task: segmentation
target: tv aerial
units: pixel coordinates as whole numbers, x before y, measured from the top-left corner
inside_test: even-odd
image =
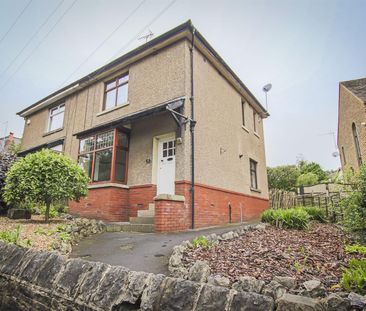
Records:
[[[139,40],[145,40],[145,44],[146,43],[154,36],[154,34],[149,28],[149,32],[145,35],[142,36],[137,39]]]

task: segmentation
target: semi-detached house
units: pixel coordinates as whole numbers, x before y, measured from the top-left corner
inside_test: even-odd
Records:
[[[47,148],[66,154],[79,163],[90,176],[89,195],[79,202],[69,202],[70,212],[77,215],[109,221],[136,221],[138,216],[150,217],[155,224],[155,231],[162,232],[188,229],[244,221],[257,218],[268,205],[268,195],[263,127],[263,119],[269,115],[261,104],[193,25],[189,21],[150,41],[28,107],[18,113],[25,121],[21,155]]]

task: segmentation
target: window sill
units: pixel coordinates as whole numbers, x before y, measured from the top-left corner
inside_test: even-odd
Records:
[[[88,189],[93,189],[104,188],[113,187],[118,188],[129,189],[129,186],[128,186],[124,184],[108,182],[104,183],[93,183],[88,185]]]
[[[261,138],[259,134],[257,132],[253,132],[255,136],[256,136],[260,139]]]
[[[249,133],[249,129],[243,125],[242,124],[242,129]]]
[[[253,188],[251,187],[250,189],[252,192],[261,193],[261,190],[259,189]]]
[[[41,136],[43,137],[54,134],[55,133],[62,131],[64,128],[63,127],[58,129],[56,129],[45,133]]]
[[[110,108],[106,110],[104,110],[96,114],[97,117],[108,113],[116,110],[120,109],[129,105],[129,104],[128,100],[126,103]]]

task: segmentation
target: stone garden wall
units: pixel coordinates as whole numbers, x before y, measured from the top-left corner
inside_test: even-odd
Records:
[[[0,243],[0,310],[35,310],[39,311],[50,310],[154,310],[274,310],[274,302],[272,298],[254,293],[239,292],[233,289],[174,278],[142,272],[136,272],[120,267],[77,259],[68,259],[55,253],[43,252],[22,248],[12,245]]]

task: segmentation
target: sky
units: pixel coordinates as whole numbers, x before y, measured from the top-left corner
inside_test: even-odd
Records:
[[[337,131],[338,87],[340,81],[366,77],[366,0],[266,0],[237,1],[199,0],[5,0],[0,0],[0,137],[12,130],[18,137],[22,135],[24,122],[16,113],[63,86],[85,75],[115,58],[144,43],[139,37],[151,31],[157,36],[190,19],[197,28],[265,107],[265,96],[261,88],[268,83],[274,85],[268,94],[268,110],[271,116],[264,121],[267,165],[272,166],[295,163],[300,159],[318,162],[325,169],[335,169],[340,166],[339,157],[331,156],[336,149],[334,137]]]

